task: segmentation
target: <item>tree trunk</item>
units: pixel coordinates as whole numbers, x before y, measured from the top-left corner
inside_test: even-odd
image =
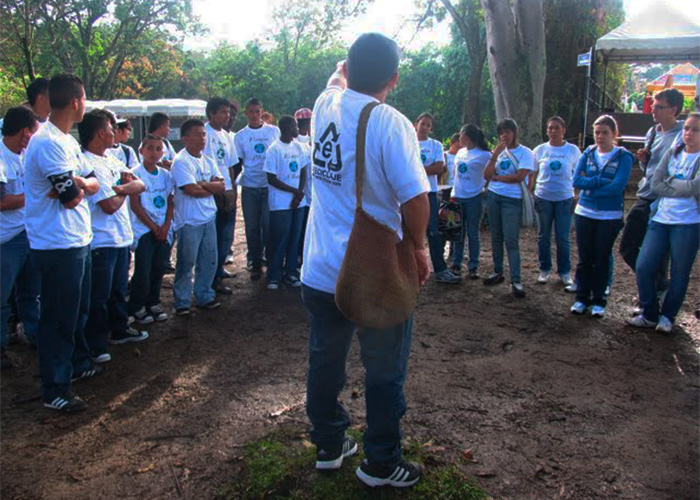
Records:
[[[522,143],[533,148],[542,141],[541,130],[543,94],[546,69],[544,26],[542,0],[513,0],[512,6],[509,0],[481,0],[485,13],[487,31],[488,59],[497,117],[499,120],[508,117],[512,118],[519,124],[519,136]]]
[[[480,91],[484,65],[485,57],[475,61],[468,77],[467,93],[463,108],[462,124],[472,123],[481,127],[481,108]]]

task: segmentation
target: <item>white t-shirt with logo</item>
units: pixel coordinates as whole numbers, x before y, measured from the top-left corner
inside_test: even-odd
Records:
[[[239,178],[239,185],[246,187],[257,188],[263,188],[268,187],[266,174],[263,170],[265,162],[265,156],[268,149],[271,144],[280,137],[280,132],[278,127],[264,123],[262,127],[256,129],[252,129],[248,126],[238,132],[235,138],[235,146],[239,157],[243,162],[243,171]]]
[[[99,189],[95,194],[88,197],[91,214],[92,228],[94,236],[90,249],[107,248],[120,248],[131,245],[133,241],[133,236],[127,199],[114,214],[107,214],[97,203],[117,195],[112,188],[121,182],[121,171],[129,171],[126,166],[111,155],[99,156],[86,151],[83,154],[87,162],[92,166],[99,183]]]
[[[343,91],[335,86],[324,91],[316,101],[312,123],[312,135],[314,142],[312,165],[312,201],[307,228],[301,279],[307,286],[329,293],[335,293],[335,286],[353,223],[356,203],[355,189],[356,137],[359,115],[365,105],[376,99],[349,89]],[[367,128],[366,162],[362,204],[365,211],[378,221],[396,231],[398,239],[402,238],[400,206],[417,196],[430,190],[430,185],[420,158],[420,150],[414,129],[410,121],[391,106],[381,105],[372,111]]]
[[[519,144],[516,148],[504,150],[499,156],[496,163],[495,175],[501,176],[514,174],[519,170],[525,170],[532,171],[535,167],[534,155],[531,149]],[[522,193],[520,183],[505,183],[491,180],[488,190],[505,197],[517,199],[522,199]],[[515,162],[510,157],[515,158]]]
[[[165,221],[167,214],[167,200],[173,193],[173,185],[171,177],[171,173],[167,170],[156,166],[152,173],[147,170],[142,164],[131,171],[144,183],[146,188],[144,192],[139,195],[140,203],[146,214],[156,225],[161,226]],[[131,211],[132,230],[133,230],[135,242],[142,236],[150,231],[146,225]]]
[[[231,137],[230,133],[223,130],[215,130],[208,122],[205,126],[206,136],[206,145],[203,154],[215,159],[217,163],[221,176],[224,179],[226,191],[233,189],[230,173],[230,167],[238,163],[239,159],[234,142]]]
[[[300,183],[302,169],[310,170],[309,159],[303,146],[296,141],[286,144],[279,140],[271,145],[267,152],[264,171],[276,175],[278,180],[292,187],[298,188]],[[268,202],[270,211],[291,209],[291,205],[293,198],[292,193],[280,190],[270,185],[268,193]],[[299,208],[307,206],[305,197],[299,205]]]
[[[581,154],[580,150],[575,145],[568,143],[558,146],[552,146],[547,142],[536,147],[534,151],[537,173],[538,171],[535,193],[537,197],[547,201],[555,202],[569,199],[574,196],[573,181],[573,174]]]
[[[129,169],[135,168],[139,163],[139,157],[131,147],[125,144],[120,144],[108,149],[106,152],[107,155],[110,155],[117,159]],[[125,149],[129,151],[128,160],[126,154]]]
[[[0,184],[4,184],[4,190],[7,195],[19,195],[25,193],[24,184],[24,169],[22,156],[11,151],[7,148],[0,137]],[[17,209],[0,211],[0,244],[7,242],[25,230],[25,209],[22,207]]]
[[[52,123],[48,123],[31,138],[24,156],[25,166],[25,194],[26,198],[25,219],[30,248],[40,250],[77,248],[88,245],[92,240],[90,209],[85,198],[73,209],[65,208],[58,198],[50,198],[46,195],[54,188],[48,177],[73,171],[74,176],[88,177],[92,173],[92,168],[84,159],[78,143],[72,135],[64,133]]]
[[[492,153],[477,148],[469,149],[465,147],[459,150],[455,157],[455,182],[453,196],[456,198],[472,198],[483,193],[485,184],[484,173],[487,164]]]
[[[186,224],[195,226],[205,224],[212,220],[216,216],[217,208],[213,196],[197,198],[185,194],[183,187],[190,184],[195,184],[201,181],[210,181],[213,176],[220,177],[219,170],[214,159],[203,154],[198,157],[193,156],[184,148],[176,157],[170,171],[175,190],[174,203],[174,218],[173,229],[176,231]]]
[[[445,153],[446,171],[447,174],[446,179],[446,185],[450,187],[454,187],[454,170],[455,164],[454,159],[455,161],[456,154],[452,154],[448,152]]]
[[[420,158],[424,167],[432,164],[436,162],[445,162],[443,148],[441,143],[434,139],[429,138],[429,139],[419,142],[420,150]],[[430,192],[437,192],[438,188],[438,175],[429,175],[428,177],[430,184]]]
[[[700,223],[700,208],[698,203],[698,199],[694,197],[678,198],[663,197],[659,198],[657,211],[652,220],[656,222],[670,225],[685,224],[696,224]],[[700,161],[700,152],[693,153],[689,153],[682,151],[678,156],[672,156],[668,164],[668,176],[681,180],[692,180],[693,172],[698,161]]]

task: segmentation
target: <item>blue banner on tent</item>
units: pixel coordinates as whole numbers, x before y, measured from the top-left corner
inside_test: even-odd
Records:
[[[582,66],[590,66],[591,62],[591,55],[590,51],[585,53],[581,54],[578,55],[578,62],[577,66],[581,67]]]

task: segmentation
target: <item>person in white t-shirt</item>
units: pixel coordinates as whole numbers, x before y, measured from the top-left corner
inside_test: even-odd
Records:
[[[485,185],[484,172],[491,154],[483,132],[479,127],[473,124],[468,124],[463,126],[460,132],[460,143],[463,147],[458,151],[454,159],[455,180],[454,189],[454,199],[462,206],[462,237],[455,250],[453,262],[454,272],[461,271],[465,248],[465,240],[468,236],[469,255],[468,270],[470,279],[479,279],[478,271],[480,252],[480,227],[482,215],[483,194]]]
[[[438,192],[438,177],[446,170],[444,154],[442,144],[429,136],[434,124],[434,117],[429,113],[422,113],[416,120],[414,124],[420,147],[420,158],[430,183],[430,191],[428,195],[431,211],[427,234],[431,260],[437,283],[443,283],[456,284],[461,282],[461,277],[454,274],[448,269],[444,257],[444,240],[438,229],[438,220],[439,204],[437,196]]]
[[[90,245],[92,238],[90,211],[86,197],[97,192],[99,185],[90,167],[81,156],[79,143],[69,134],[73,124],[82,120],[85,109],[85,94],[81,79],[73,75],[61,74],[52,77],[49,86],[51,113],[49,122],[32,137],[25,153],[25,223],[33,259],[41,276],[41,301],[39,326],[36,340],[44,406],[67,413],[85,410],[88,404],[71,392],[71,379],[90,378],[104,371],[104,367],[92,365],[83,329],[89,310],[90,270]]]
[[[298,135],[294,140],[303,146],[308,158],[309,165],[311,161],[312,143],[311,133],[311,120],[313,116],[313,112],[308,108],[301,108],[295,112],[294,117],[297,123]],[[302,226],[301,235],[299,241],[299,268],[303,262],[303,250],[309,210],[311,199],[311,168],[309,167],[306,172],[307,178],[304,186],[304,190],[306,206],[300,208],[302,211]]]
[[[659,197],[656,211],[651,218],[636,265],[637,284],[643,313],[628,321],[633,326],[650,328],[655,326],[657,331],[671,333],[676,318],[683,304],[690,278],[691,271],[700,246],[700,113],[695,112],[688,115],[684,123],[681,146],[668,151],[654,172],[651,182],[651,193]],[[669,287],[660,309],[657,297],[656,276],[668,251],[671,256],[671,277]]]
[[[267,245],[269,234],[268,184],[266,174],[263,170],[267,148],[281,135],[279,129],[262,121],[262,104],[257,98],[252,98],[245,104],[245,115],[248,121],[248,125],[237,133],[235,139],[235,145],[238,155],[242,162],[243,170],[239,180],[241,188],[241,204],[244,220],[247,249],[247,266],[251,273],[251,279],[256,280],[262,276],[263,255],[269,261],[270,257]]]
[[[531,178],[530,188],[535,196],[535,207],[538,219],[538,252],[540,272],[537,283],[546,284],[549,280],[552,266],[551,245],[551,236],[553,225],[555,230],[557,253],[557,271],[563,284],[567,286],[572,285],[570,250],[570,232],[573,213],[572,209],[574,201],[573,174],[581,153],[577,146],[565,141],[566,123],[560,116],[552,116],[547,121],[547,133],[549,141],[536,147],[533,152],[535,156],[535,170]]]
[[[357,444],[345,434],[351,419],[337,398],[344,387],[346,361],[356,326],[343,315],[335,303],[335,287],[354,219],[356,205],[355,186],[356,135],[360,113],[366,105],[375,102],[384,103],[386,96],[397,85],[400,54],[396,43],[383,35],[372,33],[360,36],[350,48],[347,61],[339,66],[315,104],[312,122],[312,136],[314,141],[312,195],[302,270],[303,298],[310,317],[309,364],[307,387],[307,413],[312,423],[311,438],[316,448],[318,470],[339,469],[344,458],[357,452]],[[415,257],[421,284],[427,280],[430,269],[424,241],[430,211],[427,196],[430,186],[420,158],[420,148],[410,121],[389,105],[381,104],[370,113],[367,129],[366,158],[363,207],[374,219],[396,231],[399,238],[411,238],[415,245]],[[366,369],[365,392],[367,407],[367,428],[364,438],[365,460],[356,471],[358,479],[371,486],[389,485],[397,487],[411,486],[420,479],[420,468],[402,458],[400,421],[406,409],[403,390],[411,341],[412,316],[405,321],[387,330],[359,329],[360,351]],[[408,231],[402,235],[402,215]]]
[[[130,139],[132,128],[130,121],[127,119],[123,118],[118,120],[117,118],[115,130],[115,139],[114,144],[111,148],[107,150],[107,154],[111,155],[122,163],[129,169],[133,169],[139,165],[139,157],[131,147],[125,143]]]
[[[8,323],[11,310],[10,298],[14,287],[18,315],[23,324],[25,337],[30,344],[35,344],[39,318],[39,307],[38,298],[40,290],[39,276],[30,253],[29,243],[25,227],[25,199],[23,153],[30,139],[38,128],[38,122],[33,112],[22,106],[8,109],[0,134],[0,311],[0,358],[2,370],[13,366],[6,352],[8,344]]]
[[[194,277],[194,294],[198,307],[205,309],[214,309],[220,306],[211,287],[215,277],[218,260],[215,222],[217,210],[213,195],[224,193],[225,185],[215,159],[203,154],[206,144],[206,132],[204,123],[196,119],[188,119],[181,125],[181,135],[185,148],[176,156],[171,169],[175,192],[174,229],[177,235],[177,261],[173,289],[176,314],[182,316],[190,314],[193,285],[192,275],[194,269],[196,273]]]
[[[295,118],[285,115],[280,118],[279,123],[281,134],[280,139],[274,142],[267,151],[264,170],[267,174],[269,187],[270,231],[270,250],[271,258],[268,269],[268,289],[277,290],[282,279],[292,287],[301,287],[297,270],[299,243],[303,219],[303,209],[306,205],[304,193],[306,174],[310,162],[303,145],[293,140],[298,133]]]
[[[156,135],[162,139],[164,143],[163,157],[159,163],[159,165],[169,171],[176,155],[176,152],[168,138],[170,134],[170,119],[168,115],[162,112],[154,112],[149,119],[148,132],[149,133]]]
[[[503,248],[505,241],[510,271],[512,292],[517,297],[525,297],[525,291],[521,281],[521,273],[519,239],[522,210],[523,186],[522,184],[534,169],[534,155],[530,149],[518,143],[517,125],[514,120],[507,118],[498,123],[497,128],[499,143],[493,151],[485,171],[485,178],[490,181],[487,196],[487,206],[489,222],[492,235],[492,251],[495,271],[483,281],[485,285],[494,285],[504,281],[503,270],[504,253]]]
[[[174,214],[173,186],[170,172],[157,165],[163,153],[163,142],[161,138],[152,134],[146,134],[139,151],[144,160],[133,172],[145,185],[145,191],[139,195],[130,196],[130,209],[132,228],[134,235],[134,270],[131,283],[128,307],[130,315],[140,324],[147,324],[156,321],[165,321],[168,317],[161,305],[160,295],[163,276],[168,268],[173,236],[172,225]]]
[[[99,109],[86,113],[78,128],[79,136],[85,160],[93,169],[100,185],[98,192],[87,198],[90,207],[93,238],[91,245],[92,261],[90,311],[85,328],[85,335],[93,362],[102,363],[112,360],[107,347],[107,343],[118,344],[147,340],[148,334],[128,326],[127,296],[130,253],[133,237],[127,201],[128,195],[138,195],[145,190],[144,184],[122,163],[106,152],[112,147],[115,138],[113,116],[105,111]]]
[[[234,239],[237,201],[236,178],[235,166],[239,161],[235,145],[230,135],[224,128],[230,118],[230,104],[228,100],[216,96],[207,102],[206,113],[209,120],[205,125],[206,137],[206,146],[202,154],[215,159],[226,188],[224,193],[215,197],[218,209],[216,218],[218,263],[213,288],[216,293],[231,295],[233,290],[223,284],[222,279],[232,277],[232,274],[223,268]]]

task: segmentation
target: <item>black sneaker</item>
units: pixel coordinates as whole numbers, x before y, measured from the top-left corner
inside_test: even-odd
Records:
[[[385,486],[387,485],[399,488],[414,486],[420,480],[421,474],[421,469],[419,465],[402,459],[396,467],[392,469],[376,465],[370,465],[365,459],[356,470],[357,477],[365,484],[370,487]]]
[[[488,276],[488,277],[483,280],[483,284],[487,286],[497,285],[498,284],[503,283],[505,279],[503,275],[499,273],[493,273]]]
[[[513,282],[511,285],[512,292],[515,297],[522,298],[526,296],[526,294],[525,290],[523,286],[520,282]]]
[[[318,449],[317,452],[316,469],[324,471],[335,470],[339,469],[341,466],[344,458],[357,454],[358,448],[356,441],[348,437],[343,444],[342,448],[330,451],[323,449]]]
[[[122,344],[132,342],[138,342],[143,341],[149,338],[149,334],[144,331],[139,331],[133,328],[128,327],[125,332],[117,334],[112,333],[111,337],[109,341],[112,344]]]
[[[218,294],[229,295],[233,295],[233,290],[229,287],[222,284],[224,283],[220,280],[222,279],[216,279],[212,287],[214,291]]]
[[[72,375],[71,380],[73,382],[83,379],[93,378],[94,377],[102,374],[106,372],[104,365],[96,364],[92,368],[85,370],[81,372],[75,373]]]
[[[477,268],[471,268],[473,269],[469,269],[469,278],[472,280],[476,280],[480,279]]]
[[[165,321],[169,318],[160,304],[158,304],[148,308],[149,312],[154,319],[159,322]]]
[[[460,265],[452,265],[450,268],[451,273],[457,276],[461,276],[462,274],[462,266]]]
[[[152,323],[155,321],[153,316],[147,311],[145,307],[143,307],[133,314],[134,319],[136,323],[143,325]]]
[[[183,307],[181,308],[177,308],[176,311],[176,315],[179,316],[187,316],[191,314],[191,309],[188,307]]]
[[[221,303],[215,299],[203,305],[198,305],[197,307],[201,309],[205,309],[210,310],[215,309],[220,307]]]
[[[253,281],[259,280],[262,276],[262,269],[260,268],[256,268],[252,269],[250,277]]]
[[[93,362],[98,363],[105,363],[111,361],[111,356],[106,347],[101,348],[96,348],[91,350],[90,356]]]
[[[0,369],[3,370],[9,369],[13,368],[14,364],[8,356],[6,352],[5,348],[1,348],[0,351]]]
[[[50,402],[44,402],[44,407],[51,409],[67,413],[73,413],[86,410],[88,405],[79,397],[73,394],[68,394],[68,395],[56,397],[55,399]]]

